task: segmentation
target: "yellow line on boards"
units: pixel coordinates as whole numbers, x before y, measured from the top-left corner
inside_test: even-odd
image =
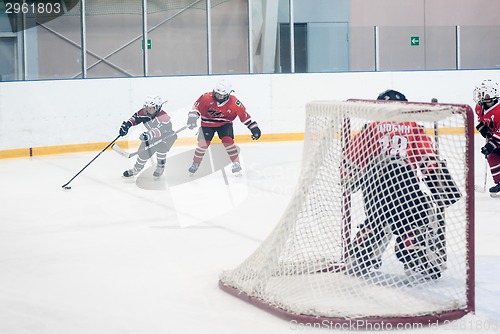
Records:
[[[95,151],[101,151],[108,143],[99,142],[97,143],[74,144],[51,146],[13,149],[9,150],[0,150],[0,159],[18,158],[36,156],[62,154]],[[279,134],[265,134],[260,138],[258,142],[304,141],[304,133],[281,133]],[[174,146],[195,146],[197,141],[195,137],[183,137],[176,140]],[[117,141],[117,144],[124,149],[134,149],[139,147],[140,143],[138,140],[128,141]],[[440,133],[446,135],[464,134],[465,128],[440,128]],[[235,135],[235,143],[244,143],[257,142],[252,140],[250,134],[246,135]],[[222,143],[218,137],[214,137],[212,143]],[[432,134],[433,130],[428,128],[427,133]],[[475,129],[475,134],[479,133]]]
[[[36,156],[62,154],[95,151],[100,151],[110,143],[99,142],[97,143],[75,144],[26,148],[13,149],[9,150],[0,150],[0,159],[18,158]],[[301,141],[305,138],[303,133],[283,133],[281,134],[265,134],[260,138],[258,142],[269,142],[292,141]],[[195,137],[184,138],[178,138],[173,146],[195,146],[197,141]],[[131,149],[138,148],[140,144],[139,140],[129,141],[125,140],[123,141],[117,141],[117,144],[124,149]],[[256,142],[251,139],[251,134],[246,135],[235,135],[235,143],[245,143]],[[221,143],[220,139],[214,136],[213,143]]]

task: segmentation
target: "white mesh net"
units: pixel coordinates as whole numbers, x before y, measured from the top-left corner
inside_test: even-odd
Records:
[[[471,216],[469,186],[469,154],[467,122],[472,112],[466,106],[364,101],[331,102],[333,101],[308,103],[302,170],[296,191],[279,224],[257,250],[237,268],[221,273],[220,285],[224,289],[268,308],[276,308],[280,313],[325,318],[408,318],[442,314],[459,310],[470,310],[469,270]]]

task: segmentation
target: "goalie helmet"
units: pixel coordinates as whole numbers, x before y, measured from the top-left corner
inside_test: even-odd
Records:
[[[391,100],[408,101],[405,96],[405,95],[397,91],[389,89],[383,92],[378,95],[377,100]]]
[[[213,90],[213,97],[215,101],[219,104],[221,104],[228,100],[230,96],[231,92],[233,92],[232,88],[230,83],[224,80],[222,80],[218,82]]]
[[[499,98],[499,91],[498,84],[490,79],[486,79],[476,86],[473,93],[473,98],[476,103],[480,105],[488,104]]]
[[[157,96],[147,96],[145,99],[144,105],[143,106],[147,114],[151,116],[152,117],[156,116],[161,109],[163,103],[161,97]]]

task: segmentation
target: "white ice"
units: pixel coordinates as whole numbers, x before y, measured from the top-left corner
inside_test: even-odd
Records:
[[[227,168],[206,178],[168,186],[164,178],[156,182],[145,176],[134,181],[121,178],[122,171],[131,167],[134,159],[126,160],[112,151],[106,151],[70,183],[72,190],[64,191],[60,187],[69,180],[99,152],[94,152],[0,160],[0,334],[34,333],[38,334],[193,333],[239,333],[243,334],[312,332],[307,328],[299,327],[228,294],[218,288],[218,277],[221,271],[233,268],[250,255],[275,226],[287,206],[300,172],[302,142],[256,143],[240,145],[244,176],[236,179]],[[391,332],[426,333],[447,330],[464,333],[500,332],[500,246],[500,225],[500,200],[475,192],[476,254],[476,312],[452,323],[436,328],[415,329]],[[484,178],[484,157],[478,152],[483,138],[476,137],[475,183],[482,186]],[[173,148],[170,156],[181,154],[190,148]],[[142,173],[152,173],[150,166]],[[170,170],[168,163],[166,173],[179,172]],[[493,184],[488,174],[488,187]]]

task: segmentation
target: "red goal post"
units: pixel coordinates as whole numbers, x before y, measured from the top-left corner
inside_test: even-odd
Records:
[[[342,101],[315,101],[307,104],[302,167],[296,190],[280,221],[258,249],[238,266],[221,274],[219,284],[221,289],[286,319],[306,324],[354,324],[367,328],[371,325],[419,323],[423,325],[457,319],[474,310],[474,115],[469,105],[361,100]],[[385,142],[383,137],[369,137],[370,133],[380,131],[380,124],[409,131],[411,139],[419,144],[425,140],[436,150],[432,155],[410,147],[389,158],[379,153],[369,164],[362,164],[354,158]],[[355,141],[363,136],[365,144],[352,154]],[[406,138],[399,137],[389,144],[406,144]],[[413,179],[414,184],[400,180]],[[433,174],[426,174],[428,165]],[[412,163],[420,168],[411,168]]]

